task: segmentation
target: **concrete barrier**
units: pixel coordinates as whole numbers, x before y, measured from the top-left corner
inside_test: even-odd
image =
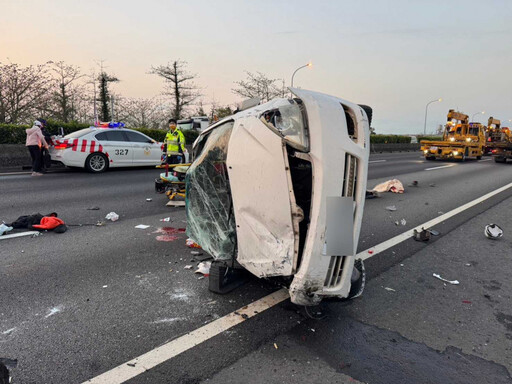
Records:
[[[27,166],[31,166],[31,159],[28,150],[25,145],[17,144],[0,144],[0,168],[6,168]],[[420,144],[371,144],[371,153],[390,152],[419,151],[420,147]],[[191,146],[187,145],[188,150],[191,154]]]
[[[29,152],[26,146],[21,144],[0,144],[0,168],[21,167],[26,165],[29,166],[33,163],[32,162]]]

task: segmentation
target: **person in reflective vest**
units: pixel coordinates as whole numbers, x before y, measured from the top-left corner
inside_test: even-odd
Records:
[[[184,135],[177,127],[175,119],[169,119],[169,131],[166,135],[165,139],[165,143],[167,147],[167,164],[179,164],[184,162],[184,155],[187,151],[185,145],[186,144]]]

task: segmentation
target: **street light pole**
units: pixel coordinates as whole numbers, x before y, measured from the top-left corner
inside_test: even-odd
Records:
[[[312,65],[311,61],[310,63],[309,63],[298,68],[293,72],[291,79],[291,87],[293,87],[294,75],[295,77],[296,72],[303,68],[307,67],[311,67]]]
[[[424,130],[424,135],[426,135],[426,126],[427,118],[428,106],[432,103],[437,102],[441,102],[442,100],[442,98],[438,98],[440,99],[433,100],[429,102],[426,104],[425,113]]]
[[[478,112],[474,114],[473,113],[471,120],[474,121],[474,116],[478,115],[479,114],[485,114],[485,111],[480,111],[482,112]]]

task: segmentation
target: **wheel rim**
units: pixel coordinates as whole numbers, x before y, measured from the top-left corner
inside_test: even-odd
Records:
[[[94,171],[102,171],[104,168],[106,164],[105,159],[100,155],[94,155],[90,158],[89,162],[90,168]]]

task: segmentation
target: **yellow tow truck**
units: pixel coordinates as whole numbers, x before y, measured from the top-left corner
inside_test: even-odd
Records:
[[[447,159],[456,159],[464,162],[468,157],[475,157],[478,161],[482,158],[485,142],[485,128],[481,123],[469,122],[469,116],[460,112],[457,112],[452,109],[448,111],[447,119],[447,123],[445,127],[442,140],[438,141],[421,141],[421,149],[423,152],[426,160]]]
[[[488,118],[488,124],[485,132],[486,144],[484,148],[484,155],[490,155],[493,148],[493,143],[502,140],[501,121],[492,117]]]
[[[507,159],[512,158],[512,133],[508,127],[501,127],[501,121],[490,117],[488,124],[487,139],[486,144],[493,157],[495,162],[500,163],[505,163]]]

